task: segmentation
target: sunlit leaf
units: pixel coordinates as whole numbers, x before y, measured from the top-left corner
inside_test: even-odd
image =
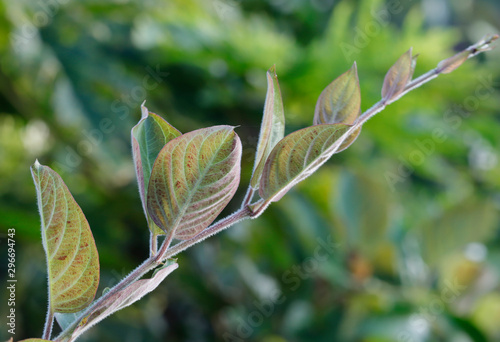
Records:
[[[385,100],[389,100],[399,95],[403,91],[407,84],[411,79],[413,72],[414,68],[412,66],[413,62],[412,53],[411,47],[407,52],[402,55],[394,65],[390,68],[385,77],[382,90],[382,98]]]
[[[146,208],[147,190],[152,169],[155,160],[158,154],[165,144],[171,140],[182,134],[161,117],[151,112],[143,105],[141,107],[142,117],[138,124],[132,128],[131,135],[133,156],[140,195],[144,211],[150,228],[155,235],[164,234],[163,230],[157,227],[149,217]]]
[[[197,234],[211,223],[228,203],[238,187],[240,176],[241,142],[231,126],[215,126],[194,131],[183,135],[167,143],[159,154],[154,166],[149,185],[147,203],[148,212],[156,224],[168,234],[173,232],[176,239],[189,239]]]
[[[42,339],[36,338],[32,338],[30,339],[20,340],[17,342],[52,342],[49,340]],[[6,342],[11,342],[14,340],[10,339],[12,340],[10,340]]]
[[[336,123],[353,124],[360,112],[361,97],[356,62],[352,67],[346,72],[337,78],[324,89],[319,98],[316,105],[313,125],[322,124],[331,124]]]
[[[284,137],[284,132],[285,122],[283,104],[281,96],[281,93],[274,65],[267,73],[267,77],[268,87],[264,109],[264,113],[262,121],[257,149],[254,169],[250,183],[254,190],[258,188],[261,175],[267,158],[276,144]]]
[[[169,261],[166,265],[156,271],[152,277],[148,279],[142,279],[133,283],[122,290],[111,295],[107,298],[91,309],[91,311],[81,320],[84,324],[81,323],[74,331],[71,336],[75,337],[78,336],[91,327],[110,315],[126,307],[131,305],[143,297],[157,288],[166,277],[178,267],[177,263]]]
[[[88,223],[83,213],[59,175],[47,166],[40,165],[37,161],[31,168],[32,173],[37,192],[38,204],[42,226],[42,239],[47,259],[49,294],[49,309],[53,312],[62,312],[69,313],[78,311],[86,307],[94,298],[99,280],[99,265],[97,249]]]
[[[357,138],[360,128],[356,129],[352,134],[347,135],[352,126],[343,124],[322,124],[305,128],[292,133],[287,136],[276,145],[269,157],[264,168],[261,180],[259,193],[262,198],[273,202],[278,200],[292,187],[296,184],[309,176],[328,160],[335,153],[340,152],[348,147]]]

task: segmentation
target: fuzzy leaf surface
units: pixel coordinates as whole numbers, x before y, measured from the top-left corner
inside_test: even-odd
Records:
[[[160,151],[166,143],[182,134],[162,118],[156,114],[148,111],[147,107],[141,106],[142,118],[132,129],[131,133],[133,160],[134,160],[135,168],[141,200],[150,230],[157,235],[164,234],[163,230],[157,227],[149,217],[146,209],[147,195],[147,191],[150,177],[154,162]]]
[[[46,254],[48,271],[49,299],[49,309],[53,312],[71,313],[79,311],[86,307],[94,298],[99,283],[99,263],[97,249],[88,223],[82,211],[59,175],[49,167],[41,165],[37,161],[31,168],[32,174],[37,192],[38,205],[41,218],[41,225],[43,246]]]
[[[361,98],[359,81],[358,77],[356,63],[349,70],[338,77],[324,89],[319,97],[316,105],[313,123],[314,125],[323,124],[331,124],[336,123],[353,124],[359,115],[360,111]]]
[[[356,139],[359,134],[361,127],[356,128],[350,132],[349,131],[353,126],[342,124],[320,124],[299,130],[288,135],[278,143],[271,153],[265,165],[260,185],[259,193],[262,198],[274,202],[278,200],[295,185],[313,173],[331,157],[334,153],[338,153],[350,146]]]
[[[281,93],[275,68],[274,66],[267,71],[267,81],[268,87],[267,91],[263,117],[260,132],[256,155],[255,164],[250,184],[254,189],[258,188],[261,175],[267,158],[276,144],[284,137],[285,122],[284,111]]]
[[[240,177],[241,143],[232,126],[215,126],[187,133],[167,143],[160,152],[153,168],[148,191],[147,206],[149,214],[156,224],[168,234],[173,233],[175,238],[183,240],[191,238],[200,232],[210,224],[224,208],[233,196],[238,186]]]

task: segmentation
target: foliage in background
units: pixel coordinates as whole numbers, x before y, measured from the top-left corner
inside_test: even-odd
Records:
[[[2,231],[15,226],[18,239],[18,277],[24,280],[17,293],[18,303],[23,309],[18,321],[19,338],[36,335],[42,328],[29,322],[43,322],[46,298],[38,290],[45,284],[43,257],[28,167],[37,155],[63,173],[90,222],[99,248],[102,270],[117,269],[119,274],[102,274],[102,286],[112,285],[143,258],[148,241],[136,239],[146,224],[136,195],[128,132],[140,116],[139,106],[147,95],[149,108],[162,113],[183,132],[215,124],[242,125],[238,132],[244,145],[242,182],[250,181],[253,149],[256,144],[265,90],[265,71],[271,63],[277,63],[289,131],[309,124],[317,95],[330,81],[357,61],[361,78],[362,110],[378,99],[384,73],[410,44],[420,54],[416,74],[435,66],[438,61],[449,55],[454,44],[464,45],[487,32],[498,31],[498,6],[492,1],[471,1],[468,9],[447,1],[450,16],[438,26],[425,2],[404,3],[402,12],[394,15],[353,54],[346,57],[340,43],[363,42],[358,32],[369,32],[368,23],[377,23],[372,13],[385,5],[380,2],[339,2],[327,8],[306,0],[289,2],[170,1],[130,2],[125,5],[100,4],[92,1],[66,2],[41,30],[27,31],[25,27],[41,9],[35,3],[3,1],[0,5],[1,94],[0,141],[0,224]],[[476,341],[494,339],[499,333],[495,318],[500,308],[498,289],[498,241],[499,173],[497,145],[499,56],[496,50],[484,61],[466,63],[450,77],[443,77],[393,105],[366,125],[358,142],[272,207],[259,221],[246,223],[191,250],[179,259],[181,267],[157,293],[102,324],[94,333],[104,341],[126,338],[120,327],[126,322],[131,340],[154,339],[211,341],[247,322],[271,289],[280,289],[286,298],[261,325],[251,328],[251,340],[395,340],[398,333],[409,333],[417,340],[451,339],[465,336]],[[455,277],[468,286],[448,303],[441,293]],[[311,264],[315,249],[333,240],[334,247],[326,262]],[[437,143],[433,138],[435,128],[441,128],[446,139]],[[14,44],[11,33],[24,37],[24,44]],[[413,319],[418,313],[426,317],[415,326]]]

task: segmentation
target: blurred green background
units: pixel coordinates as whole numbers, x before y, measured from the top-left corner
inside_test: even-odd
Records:
[[[6,229],[16,228],[17,330],[14,340],[41,336],[46,306],[46,272],[33,184],[28,167],[37,159],[59,171],[89,220],[99,250],[102,273],[99,292],[117,282],[147,256],[148,233],[139,198],[130,152],[130,130],[140,117],[140,104],[146,99],[148,108],[184,132],[216,124],[235,125],[244,145],[241,188],[223,215],[237,209],[249,181],[266,89],[265,71],[276,63],[285,106],[287,133],[312,124],[315,101],[325,86],[357,61],[364,111],[378,100],[384,73],[409,46],[418,54],[417,76],[487,33],[500,32],[500,4],[497,0],[347,1],[321,0],[120,0],[108,1],[86,0],[4,0],[0,2],[0,204],[1,261],[0,339],[7,340],[5,317],[7,313],[6,268]],[[178,256],[180,267],[154,293],[101,323],[80,340],[85,341],[318,341],[500,341],[500,221],[500,171],[498,147],[500,143],[500,48],[467,62],[452,74],[441,77],[405,96],[366,124],[356,144],[335,157],[256,220],[244,222]],[[281,294],[271,305],[269,295]]]

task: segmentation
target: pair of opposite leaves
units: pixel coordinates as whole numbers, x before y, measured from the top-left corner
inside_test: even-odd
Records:
[[[139,186],[140,195],[149,226],[153,234],[171,234],[178,239],[189,239],[207,227],[227,205],[238,187],[240,174],[241,143],[232,126],[218,126],[197,130],[183,135],[158,115],[151,113],[143,106],[141,120],[132,130],[133,155]],[[279,85],[274,67],[267,72],[268,88],[251,184],[254,189],[258,189],[262,199],[270,203],[278,200],[293,186],[310,175],[334,154],[347,148],[358,136],[362,126],[355,123],[359,116],[361,98],[356,63],[352,68],[333,81],[321,94],[316,105],[313,126],[296,131],[284,137],[284,112]],[[54,312],[67,313],[80,311],[94,299],[99,279],[99,267],[97,249],[85,216],[58,174],[49,168],[36,162],[32,169],[38,196],[38,203],[42,220],[43,242],[47,257],[49,277],[49,309]],[[386,74],[382,94],[383,99],[389,101],[401,94],[413,75],[415,59],[408,50]]]

